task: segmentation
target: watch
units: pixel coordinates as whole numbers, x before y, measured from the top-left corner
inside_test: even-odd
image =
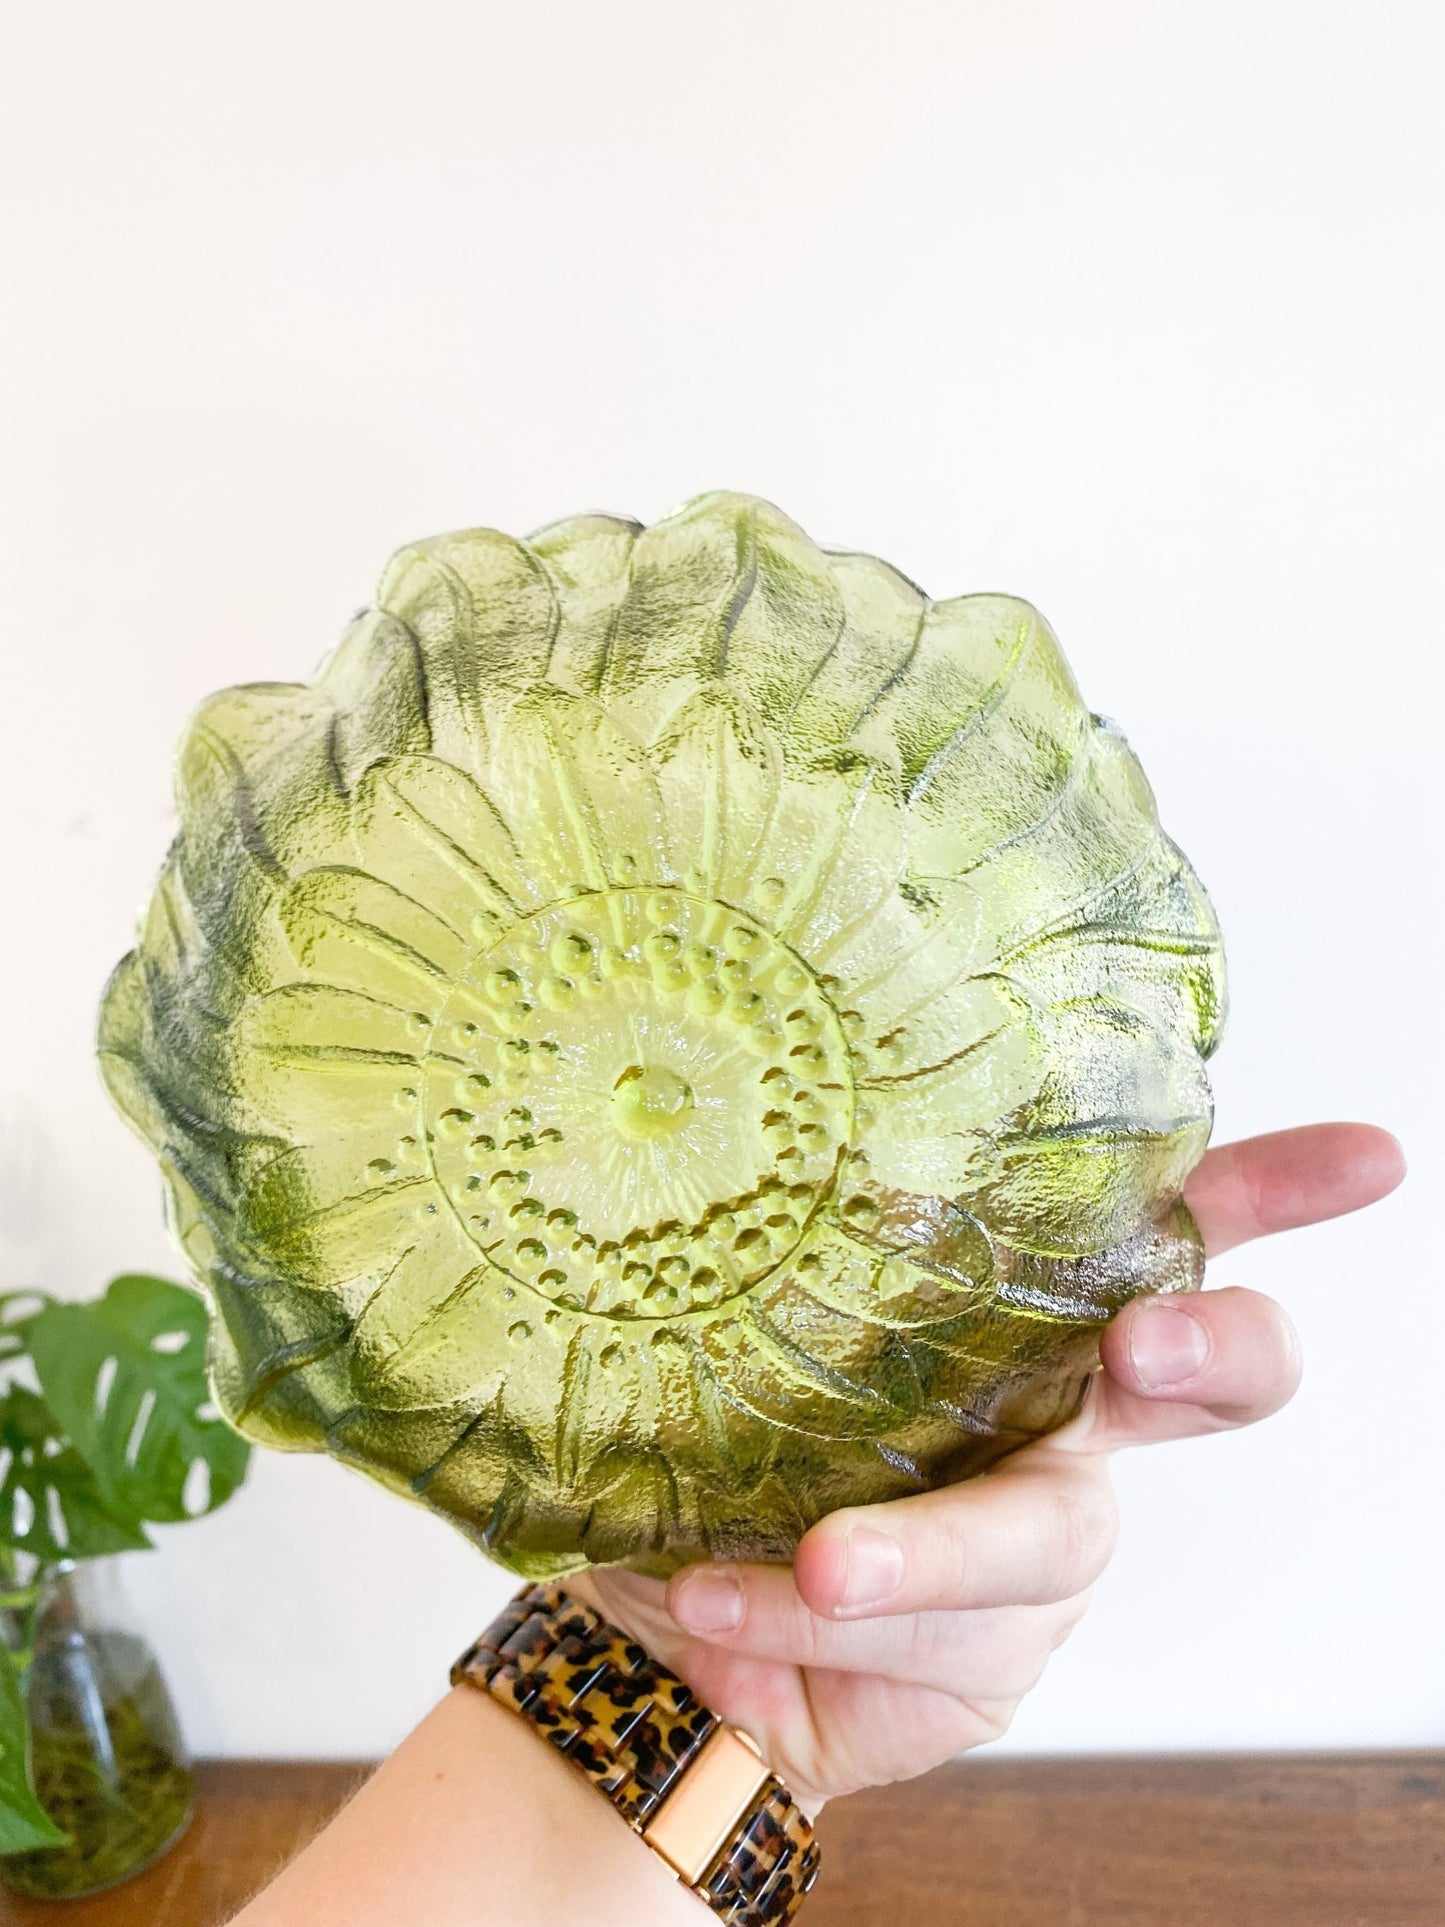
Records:
[[[770,1927],[791,1919],[818,1877],[820,1853],[811,1825],[747,1736],[722,1720],[632,1639],[556,1584],[523,1589],[453,1666],[450,1680],[479,1687],[533,1725],[603,1793],[680,1880],[732,1927]]]

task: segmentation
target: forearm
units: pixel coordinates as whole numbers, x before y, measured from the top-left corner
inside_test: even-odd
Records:
[[[234,1927],[398,1927],[421,1920],[429,1927],[523,1927],[556,1920],[585,1919],[591,1927],[701,1927],[710,1917],[703,1904],[671,1878],[664,1864],[565,1760],[521,1721],[481,1693],[459,1685],[448,1694],[320,1835],[236,1919]]]

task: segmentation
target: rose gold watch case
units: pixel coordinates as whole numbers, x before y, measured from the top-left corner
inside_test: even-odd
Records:
[[[770,1773],[750,1738],[721,1721],[657,1812],[642,1829],[643,1837],[688,1885],[697,1885],[752,1803]]]

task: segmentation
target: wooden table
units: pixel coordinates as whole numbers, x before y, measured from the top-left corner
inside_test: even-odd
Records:
[[[1445,1752],[1392,1755],[989,1760],[959,1763],[909,1786],[856,1797],[828,1811],[819,1825],[825,1853],[823,1878],[802,1918],[813,1927],[1161,1927],[1445,1927]],[[218,1927],[243,1898],[300,1847],[365,1775],[366,1766],[219,1761],[200,1768],[200,1810],[187,1836],[161,1864],[112,1893],[69,1905],[0,1899],[3,1927]]]

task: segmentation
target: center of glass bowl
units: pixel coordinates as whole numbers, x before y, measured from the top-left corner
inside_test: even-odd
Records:
[[[647,1066],[635,1064],[625,1069],[613,1089],[610,1108],[617,1129],[628,1139],[641,1142],[665,1138],[684,1128],[695,1104],[692,1088],[678,1073],[666,1066]]]
[[[472,959],[432,1031],[423,1104],[431,1165],[462,1225],[485,1261],[561,1308],[615,1318],[667,1318],[708,1311],[753,1288],[794,1254],[836,1183],[854,1126],[849,1045],[824,983],[788,946],[738,909],[674,888],[620,889],[584,893],[521,920]]]

